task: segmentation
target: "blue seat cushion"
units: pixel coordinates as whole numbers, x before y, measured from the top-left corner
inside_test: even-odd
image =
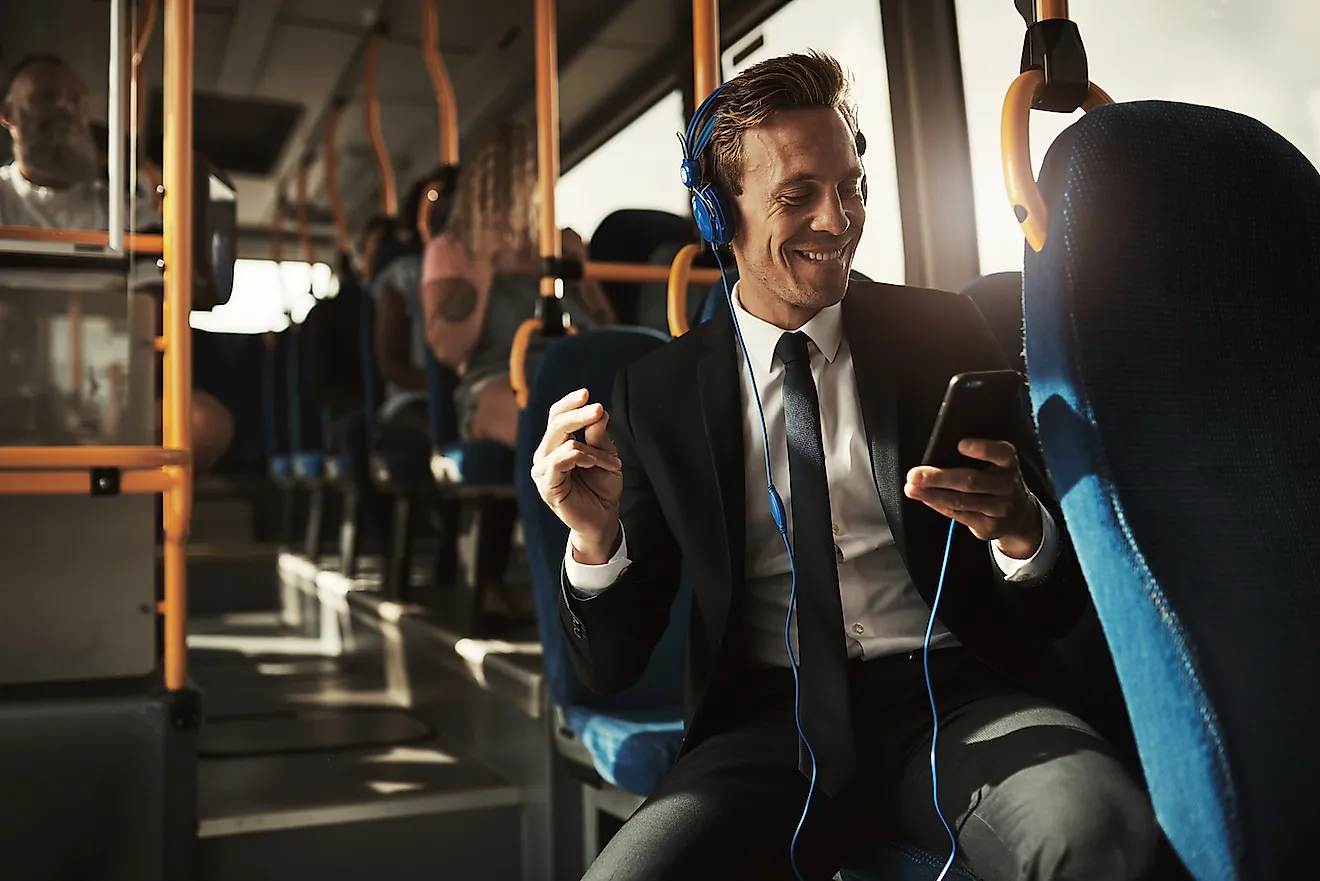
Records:
[[[294,474],[298,479],[307,480],[318,480],[324,477],[325,469],[325,454],[320,451],[300,451],[292,456],[292,465]]]
[[[436,450],[431,459],[432,475],[438,483],[463,483],[481,485],[512,485],[514,451],[493,441],[448,443]]]
[[[874,843],[840,873],[843,881],[936,881],[948,858],[948,852],[936,854],[903,842],[887,840]],[[956,863],[945,877],[949,881],[978,881],[977,877]]]
[[[276,480],[292,480],[294,475],[292,458],[286,454],[278,454],[273,456],[269,457],[269,473],[272,478]]]
[[[569,706],[564,709],[566,722],[578,736],[593,758],[596,770],[604,780],[636,795],[648,795],[668,773],[677,758],[683,739],[683,707],[659,709],[603,712],[583,707]]]

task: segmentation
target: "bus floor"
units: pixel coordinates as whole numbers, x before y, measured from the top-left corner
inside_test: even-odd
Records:
[[[189,650],[192,679],[202,693],[203,722],[199,739],[197,880],[218,881],[393,879],[514,879],[526,876],[523,850],[526,790],[473,753],[473,731],[500,723],[484,709],[472,682],[431,663],[410,672],[396,634],[377,610],[376,621],[329,639],[290,619],[287,608],[200,615],[190,621]]]

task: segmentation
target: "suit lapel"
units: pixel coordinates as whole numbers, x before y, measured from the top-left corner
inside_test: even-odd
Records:
[[[849,341],[868,444],[874,481],[893,537],[906,563],[908,550],[903,508],[906,498],[902,491],[905,480],[900,453],[899,406],[892,341],[888,337],[889,326],[881,314],[884,289],[877,285],[856,286],[843,301],[844,329]]]
[[[737,366],[737,350],[731,318],[725,309],[698,330],[705,338],[705,348],[697,363],[699,394],[704,431],[714,469],[721,518],[724,525],[724,563],[729,585],[740,585],[744,576],[745,518],[745,486],[743,426],[743,411]]]

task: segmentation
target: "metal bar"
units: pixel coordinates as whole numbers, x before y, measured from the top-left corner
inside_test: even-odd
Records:
[[[32,469],[105,468],[143,469],[187,465],[191,457],[188,449],[142,446],[119,446],[33,447],[13,446],[0,448],[0,470]]]
[[[107,231],[58,229],[12,226],[0,226],[0,240],[43,242],[80,246],[111,247],[110,235]],[[141,254],[163,254],[163,235],[124,234],[122,248],[126,247],[128,251]]]
[[[421,44],[425,62],[437,100],[439,129],[439,161],[446,165],[457,165],[459,161],[459,128],[455,95],[451,80],[438,45],[439,24],[436,0],[420,0],[419,4],[421,16]]]
[[[598,262],[587,262],[583,264],[584,278],[601,281],[642,284],[651,283],[668,283],[671,273],[671,266],[660,265]],[[720,281],[721,276],[718,269],[696,268],[690,270],[689,284],[714,284]]]
[[[123,0],[110,0],[110,37],[107,123],[108,131],[107,156],[110,180],[107,245],[112,252],[121,253],[124,248],[125,222],[125,205],[128,189],[119,178],[123,168],[123,147],[125,135],[124,75],[125,13]]]
[[[1038,22],[1050,19],[1069,19],[1069,0],[1035,0],[1036,19]]]
[[[555,0],[536,0],[535,38],[538,155],[539,233],[540,256],[544,259],[557,260],[562,257],[562,243],[556,220],[556,188],[559,178],[559,95],[557,31],[557,14]],[[541,296],[554,299],[558,290],[559,280],[549,276],[541,278]]]
[[[695,98],[698,105],[718,87],[722,79],[720,52],[720,32],[718,0],[693,0],[693,41]]]
[[[90,470],[73,471],[19,472],[0,472],[0,495],[90,495],[92,490]],[[121,474],[119,494],[152,494],[169,492],[175,485],[176,479],[172,477],[169,471],[159,469],[152,471],[131,471]]]
[[[165,534],[164,584],[164,659],[166,688],[179,691],[187,686],[187,552],[192,500],[191,430],[192,380],[190,314],[190,294],[193,269],[192,239],[194,216],[192,200],[193,153],[194,25],[194,0],[165,0],[164,84],[165,88],[164,167],[166,192],[164,217],[165,291],[164,328],[167,344],[163,365],[167,382],[163,419],[165,447],[184,452],[185,460],[175,473],[176,484],[163,499]]]
[[[384,34],[378,29],[369,43],[364,61],[364,97],[365,123],[377,162],[382,188],[381,212],[390,217],[396,217],[398,212],[396,180],[392,163],[384,137],[381,121],[377,71],[379,56]]]

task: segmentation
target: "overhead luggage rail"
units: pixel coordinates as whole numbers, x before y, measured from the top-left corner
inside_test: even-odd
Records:
[[[1069,20],[1068,0],[1016,0],[1016,6],[1028,25],[1024,45],[1021,72],[1009,88],[1004,102],[1001,121],[1002,161],[1005,186],[1016,217],[1030,246],[1038,253],[1044,247],[1049,225],[1049,214],[1035,179],[1030,150],[1030,111],[1034,109],[1052,112],[1073,113],[1079,108],[1088,112],[1101,105],[1113,103],[1109,95],[1089,80],[1087,56],[1076,24]]]

